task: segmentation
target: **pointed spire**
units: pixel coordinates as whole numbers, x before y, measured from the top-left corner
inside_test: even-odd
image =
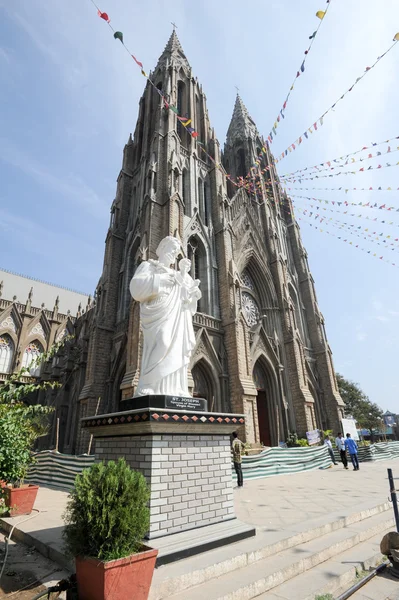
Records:
[[[175,62],[178,63],[178,66],[184,66],[190,68],[188,61],[176,33],[174,28],[163,52],[158,61],[157,67],[162,66],[168,59],[171,63]]]
[[[132,135],[130,132],[129,137],[127,144],[128,146],[133,145],[133,142]]]
[[[241,98],[238,92],[237,94],[232,117],[227,134],[227,141],[228,143],[237,138],[245,139],[250,137],[254,137],[258,134],[256,126]]]

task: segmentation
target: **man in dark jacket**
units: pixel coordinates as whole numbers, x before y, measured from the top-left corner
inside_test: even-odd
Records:
[[[237,484],[239,488],[243,486],[242,461],[242,455],[244,448],[243,442],[239,440],[237,432],[233,432],[233,440],[232,447],[234,468],[237,475]]]

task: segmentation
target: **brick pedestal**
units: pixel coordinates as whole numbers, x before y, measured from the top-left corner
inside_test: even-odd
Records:
[[[83,426],[94,435],[97,459],[107,461],[124,457],[132,468],[143,473],[151,487],[149,540],[235,519],[231,465],[230,434],[244,423],[244,417],[239,415],[181,411],[167,409],[145,408],[83,419]]]

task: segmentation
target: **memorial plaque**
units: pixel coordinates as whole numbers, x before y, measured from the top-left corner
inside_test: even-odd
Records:
[[[204,398],[189,397],[185,397],[165,396],[165,408],[169,408],[178,410],[199,411],[203,412],[207,410],[207,402]]]
[[[119,410],[123,411],[128,410],[133,410],[143,408],[150,408],[180,410],[199,412],[206,412],[208,409],[207,400],[203,398],[189,397],[181,397],[169,395],[149,395],[145,396],[133,398],[120,401]]]

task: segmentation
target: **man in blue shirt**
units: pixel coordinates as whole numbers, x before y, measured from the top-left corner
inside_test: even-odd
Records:
[[[349,433],[346,434],[345,447],[348,452],[349,452],[353,466],[355,471],[359,470],[359,463],[357,454],[358,450],[358,447],[356,443],[351,437]]]

